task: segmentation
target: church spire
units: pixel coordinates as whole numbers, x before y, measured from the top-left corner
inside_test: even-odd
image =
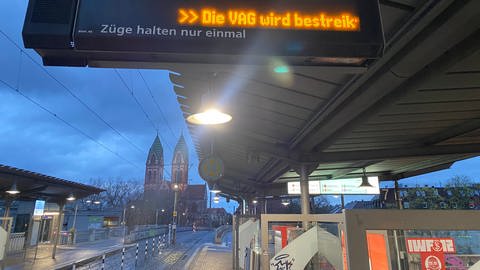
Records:
[[[182,152],[188,160],[188,148],[183,135],[183,131],[178,141],[174,151],[175,153],[178,152]]]
[[[172,173],[171,175],[172,179],[172,183],[178,183],[181,190],[184,190],[188,184],[188,167],[189,163],[188,148],[184,138],[183,133],[182,133],[176,145],[173,156],[172,167]]]
[[[164,169],[164,165],[163,148],[160,140],[158,134],[154,140],[150,148],[146,163],[145,177],[144,186],[145,193],[161,189],[164,181],[163,176]]]
[[[149,152],[149,158],[151,154],[155,154],[157,157],[158,158],[162,157],[163,160],[163,147],[159,138],[158,133],[157,134],[157,135],[154,140],[154,141],[151,146]]]

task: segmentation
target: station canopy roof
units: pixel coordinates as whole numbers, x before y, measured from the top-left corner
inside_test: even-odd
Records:
[[[0,198],[5,199],[6,193],[12,186],[15,183],[20,193],[12,197],[16,200],[32,201],[37,200],[45,200],[49,202],[59,203],[64,202],[68,196],[73,195],[77,200],[93,194],[97,194],[105,190],[96,187],[78,183],[71,181],[25,170],[3,165],[0,165],[0,189],[1,193]]]
[[[364,67],[325,66],[321,67],[291,66],[288,73],[273,73],[271,66],[245,66],[194,64],[160,64],[179,74],[170,75],[185,117],[200,110],[201,94],[210,89],[222,99],[223,108],[234,117],[230,123],[215,127],[189,126],[200,159],[210,155],[212,150],[225,162],[225,176],[217,183],[225,195],[247,198],[286,194],[286,181],[298,180],[299,176],[293,168],[303,162],[319,162],[310,179],[329,179],[359,177],[364,167],[369,175],[377,175],[382,180],[395,180],[448,168],[456,161],[476,156],[480,151],[480,32],[479,1],[450,1],[384,0],[380,4],[386,43],[384,55]]]

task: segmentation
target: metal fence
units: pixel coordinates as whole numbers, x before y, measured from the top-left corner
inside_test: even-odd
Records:
[[[124,233],[124,227],[114,227],[112,228],[107,228],[93,229],[86,231],[78,231],[74,233],[70,231],[62,231],[61,234],[60,244],[65,245],[69,245],[74,243],[91,242],[100,240],[104,240],[115,237],[122,237]]]
[[[66,270],[75,269],[84,270],[89,269],[93,270],[108,269],[131,270],[135,269],[138,267],[144,267],[152,260],[157,257],[161,257],[164,252],[164,250],[168,245],[168,240],[166,234],[163,235],[144,239],[136,243],[126,245],[122,248],[111,250],[99,255],[86,259],[63,265],[56,268],[56,270]]]
[[[25,232],[21,232],[23,233],[11,233],[9,237],[8,244],[7,253],[10,254],[14,253],[23,252],[25,243]]]
[[[125,243],[133,243],[143,239],[151,238],[159,235],[163,235],[167,233],[168,233],[169,229],[167,225],[163,225],[161,226],[153,226],[138,228],[135,230],[130,232],[129,234],[125,236]]]

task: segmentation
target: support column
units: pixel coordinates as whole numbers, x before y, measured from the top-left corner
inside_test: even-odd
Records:
[[[245,199],[242,199],[242,215],[246,215],[246,203]]]
[[[64,202],[60,202],[62,203],[59,203],[59,213],[56,226],[57,232],[55,236],[54,243],[52,251],[52,259],[55,259],[56,251],[57,247],[60,237],[62,222],[64,211],[64,207],[65,203]]]
[[[397,203],[397,207],[400,209],[403,209],[402,197],[401,199],[400,195],[398,181],[399,180],[395,180],[394,182],[394,186],[395,198]]]
[[[2,223],[2,225],[6,231],[10,231],[8,230],[8,226],[12,227],[11,226],[12,224],[6,219],[8,218],[10,214],[10,210],[11,206],[13,200],[11,198],[7,197],[4,199],[5,207],[4,218],[5,218]]]
[[[306,165],[301,165],[300,170],[300,177],[301,197],[301,214],[306,215],[310,214],[309,195],[309,190],[308,183],[309,179],[308,174],[309,176],[308,170]],[[303,228],[304,230],[308,230],[309,225],[308,227],[309,222],[303,220],[302,225],[303,223]]]

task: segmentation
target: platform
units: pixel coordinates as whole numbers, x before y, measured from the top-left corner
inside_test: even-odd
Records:
[[[206,269],[213,270],[217,270],[232,269],[232,248],[224,245],[207,244],[198,249],[191,261],[187,263],[186,270],[201,270]]]

